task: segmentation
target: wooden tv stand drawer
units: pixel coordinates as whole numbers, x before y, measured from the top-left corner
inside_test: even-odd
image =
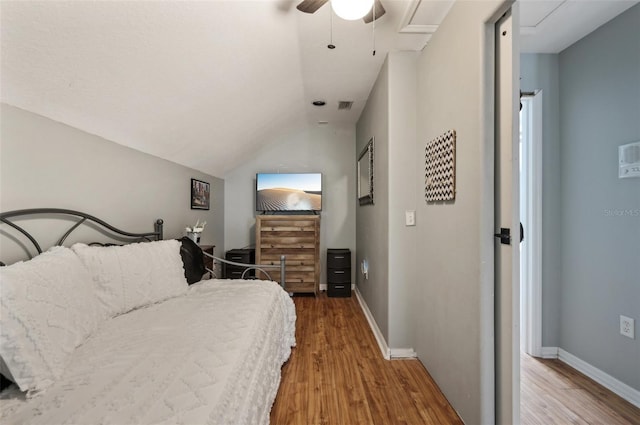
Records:
[[[264,215],[256,217],[256,263],[278,265],[282,254],[286,256],[285,268],[286,274],[285,290],[294,293],[312,293],[317,294],[319,289],[320,263],[319,247],[320,231],[320,216],[296,215]],[[274,280],[280,281],[280,270],[269,270],[269,273]]]

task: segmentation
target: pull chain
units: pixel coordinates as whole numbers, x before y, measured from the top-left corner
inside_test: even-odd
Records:
[[[326,46],[330,49],[335,49],[336,46],[333,43],[332,34],[333,36],[333,13],[332,9],[329,9],[330,21],[330,43]]]
[[[374,0],[373,7],[373,19],[372,23],[373,41],[373,51],[372,55],[375,56],[376,52],[375,43],[375,30],[376,12],[376,4],[377,0]]]

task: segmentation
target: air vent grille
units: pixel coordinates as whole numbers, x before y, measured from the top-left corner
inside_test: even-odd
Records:
[[[338,110],[350,110],[352,107],[354,102],[352,101],[339,101],[338,106]]]

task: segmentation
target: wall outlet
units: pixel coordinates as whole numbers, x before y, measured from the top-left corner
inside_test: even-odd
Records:
[[[624,336],[628,337],[632,339],[635,339],[634,330],[634,319],[621,315],[620,316],[620,334]]]
[[[361,270],[362,274],[366,280],[368,280],[368,276],[369,268],[368,261],[367,259],[363,259],[361,263]]]

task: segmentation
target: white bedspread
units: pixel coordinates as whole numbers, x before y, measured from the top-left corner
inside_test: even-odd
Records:
[[[282,364],[288,359],[295,342],[295,307],[287,294],[274,282],[211,280],[191,286],[187,294],[109,320],[76,351],[62,378],[44,393],[26,401],[21,394],[2,393],[0,420],[2,424],[213,424],[268,424],[270,410],[280,382]]]

